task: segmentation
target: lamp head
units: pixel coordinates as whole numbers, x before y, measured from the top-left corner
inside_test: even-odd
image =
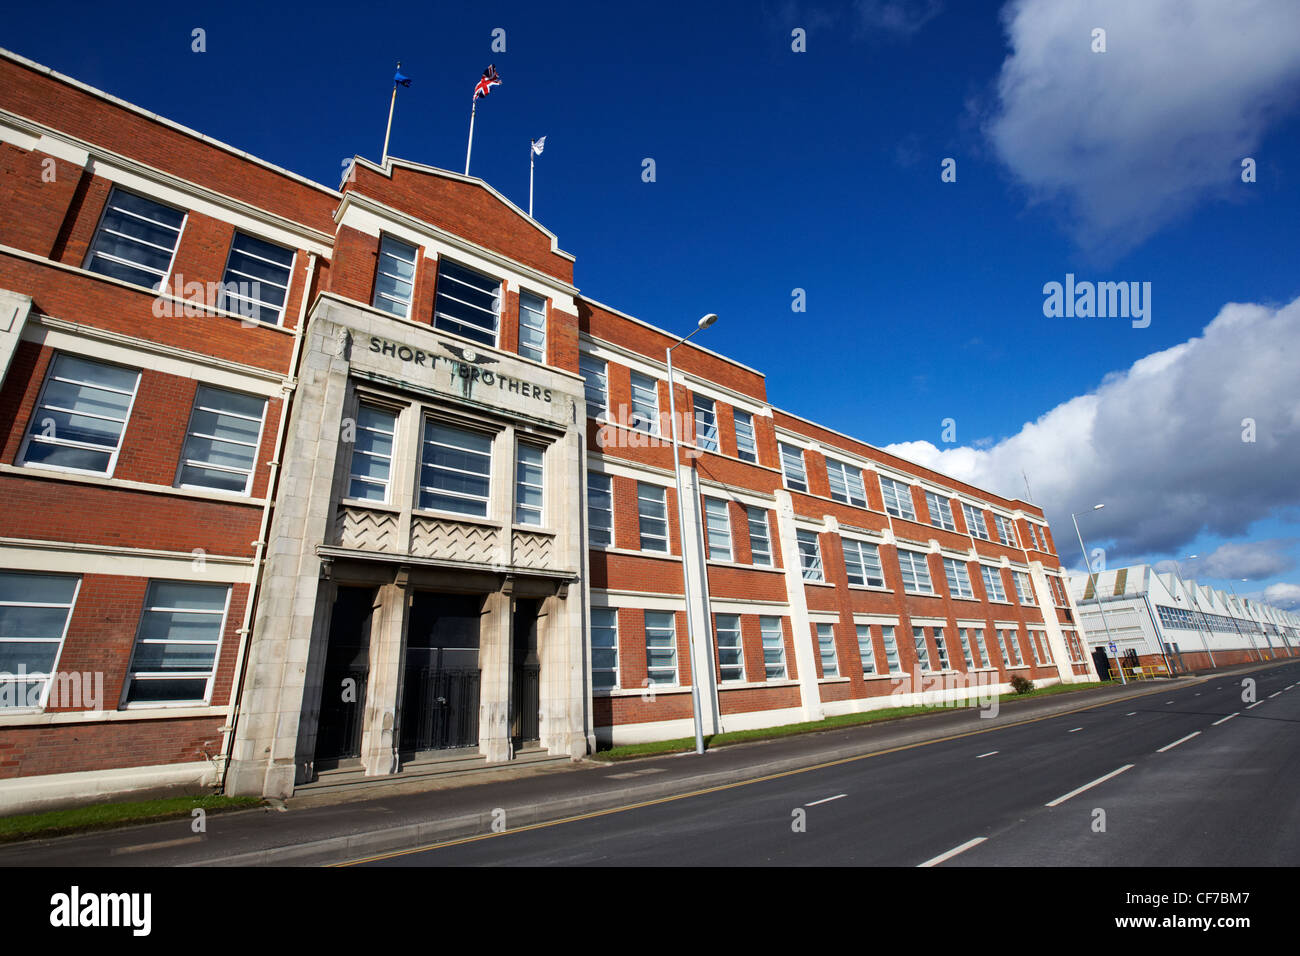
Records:
[[[1104,508],[1106,504],[1102,503],[1098,503],[1100,504],[1095,505],[1093,509],[1094,510],[1100,510]]]
[[[702,317],[698,322],[698,327],[701,329],[706,329],[716,322],[719,317],[715,314],[711,313]]]

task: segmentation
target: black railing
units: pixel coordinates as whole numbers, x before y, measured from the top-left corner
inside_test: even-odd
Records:
[[[477,746],[480,697],[480,671],[476,669],[443,669],[419,667],[406,669],[404,699],[400,732],[400,749],[406,753]]]
[[[520,741],[531,741],[539,739],[539,711],[540,707],[539,688],[539,667],[535,664],[524,664],[516,669],[512,704],[511,737]]]
[[[327,674],[323,690],[318,724],[316,754],[318,759],[346,759],[360,756],[362,729],[368,678],[368,668],[362,667],[334,671]]]

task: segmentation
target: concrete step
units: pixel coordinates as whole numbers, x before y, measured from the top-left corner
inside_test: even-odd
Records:
[[[516,751],[513,760],[503,763],[487,763],[486,758],[476,750],[468,749],[443,752],[439,755],[423,754],[403,764],[398,774],[367,777],[357,761],[350,761],[337,768],[319,771],[316,780],[295,787],[295,795],[307,795],[344,789],[353,790],[381,789],[385,787],[431,777],[450,778],[487,774],[546,763],[568,763],[570,758],[562,755],[553,756],[540,746],[534,744]]]

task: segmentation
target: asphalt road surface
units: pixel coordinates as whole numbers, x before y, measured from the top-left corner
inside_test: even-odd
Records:
[[[1157,694],[1012,726],[611,811],[354,862],[358,865],[409,866],[705,866],[817,865],[964,866],[1295,866],[1300,855],[1300,661],[1244,674],[1217,677]],[[1246,678],[1255,680],[1254,700],[1243,699]]]

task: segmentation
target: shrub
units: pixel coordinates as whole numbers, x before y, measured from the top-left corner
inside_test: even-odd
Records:
[[[1011,676],[1010,682],[1013,692],[1019,695],[1026,694],[1034,690],[1034,685],[1032,681],[1020,675]]]

